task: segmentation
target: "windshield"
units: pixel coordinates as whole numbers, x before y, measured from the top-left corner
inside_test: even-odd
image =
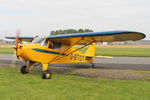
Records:
[[[44,38],[40,37],[38,37],[36,38],[31,42],[33,43],[37,43],[41,45],[41,46],[45,46],[46,48],[48,40]]]
[[[32,43],[36,43],[41,44],[41,42],[46,38],[36,37],[32,42]]]

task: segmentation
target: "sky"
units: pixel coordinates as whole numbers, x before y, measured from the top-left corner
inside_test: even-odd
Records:
[[[105,31],[120,30],[124,30],[135,31],[145,33],[147,37],[144,39],[149,40],[150,40],[150,6],[150,0],[0,0],[0,37],[11,36],[15,36],[16,32],[17,29],[21,30],[21,36],[37,36],[35,35],[44,36],[49,35],[51,30],[66,29],[76,29],[83,28],[83,29],[87,28],[92,29],[97,32]]]

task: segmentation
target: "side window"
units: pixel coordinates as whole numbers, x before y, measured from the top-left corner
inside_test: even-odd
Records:
[[[59,50],[61,49],[61,43],[54,42],[54,49]]]
[[[49,45],[48,48],[59,50],[61,49],[61,43],[58,43],[53,41],[49,41]]]
[[[47,47],[48,40],[46,39],[45,39],[41,42],[41,46]]]
[[[52,41],[49,41],[49,46],[47,47],[53,49],[54,47],[54,45]]]

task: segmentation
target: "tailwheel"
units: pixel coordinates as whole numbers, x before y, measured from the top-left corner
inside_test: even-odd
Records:
[[[93,62],[92,64],[92,68],[95,68],[95,66]]]
[[[43,70],[42,77],[44,79],[51,79],[52,75],[52,74],[49,70],[45,70],[44,72]]]
[[[28,73],[28,70],[26,70],[27,66],[25,65],[23,65],[20,70],[22,74],[24,74]]]

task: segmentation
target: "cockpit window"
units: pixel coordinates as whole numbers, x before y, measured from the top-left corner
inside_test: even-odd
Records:
[[[61,43],[58,43],[53,41],[49,41],[49,45],[48,48],[59,50],[61,49]]]
[[[44,39],[41,43],[40,45],[46,47],[47,47],[48,40],[46,39]]]
[[[46,48],[48,41],[48,40],[44,38],[38,37],[36,38],[31,42],[33,43],[37,43],[41,45],[41,46],[45,46]]]
[[[32,41],[32,43],[36,43],[40,44],[45,38],[37,37]]]
[[[40,37],[36,37],[32,42],[32,43],[36,43],[42,46],[46,47],[49,46],[47,47],[53,49],[57,50],[61,50],[61,43],[58,43],[54,41],[50,41],[50,40]],[[48,46],[48,41],[49,41],[49,45]]]

